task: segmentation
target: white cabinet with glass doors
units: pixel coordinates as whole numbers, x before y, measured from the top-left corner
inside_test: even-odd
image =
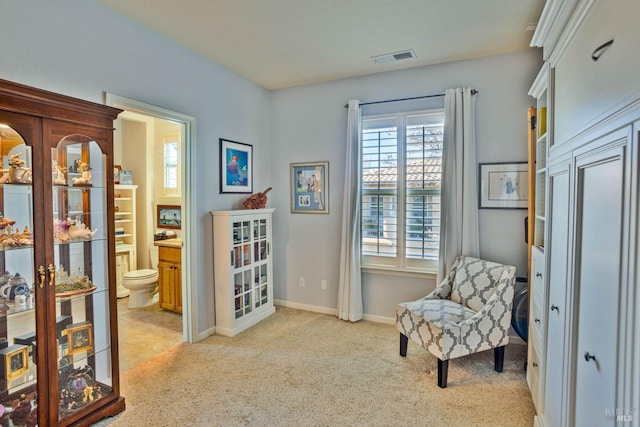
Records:
[[[275,209],[254,209],[256,210],[212,211],[213,221],[215,297],[216,319],[216,333],[228,336],[234,336],[275,312],[273,301],[273,278],[271,249],[272,241],[272,213]]]

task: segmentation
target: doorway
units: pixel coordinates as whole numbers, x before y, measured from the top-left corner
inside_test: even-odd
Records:
[[[169,238],[181,238],[180,277],[175,279],[182,284],[179,297],[183,315],[161,308],[156,296],[154,302],[143,309],[127,310],[126,298],[118,301],[118,315],[120,326],[121,369],[124,370],[139,362],[140,358],[149,358],[176,344],[176,336],[179,342],[193,342],[193,320],[196,316],[195,306],[191,304],[191,285],[190,238],[191,193],[193,171],[191,160],[191,151],[195,121],[193,117],[112,94],[106,94],[105,103],[124,110],[116,122],[117,129],[114,135],[114,162],[127,172],[126,176],[133,175],[139,197],[136,229],[138,237],[136,244],[137,269],[146,268],[159,269],[152,265],[152,250],[159,248],[153,243],[156,234]],[[159,218],[158,212],[167,207],[178,209],[181,219],[180,227],[167,227]],[[147,345],[148,353],[141,353],[141,345],[135,344],[136,336],[154,337],[154,345]],[[167,153],[170,157],[173,150],[177,161],[167,161]]]

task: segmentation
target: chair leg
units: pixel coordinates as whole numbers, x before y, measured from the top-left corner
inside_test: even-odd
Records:
[[[400,334],[400,346],[399,348],[401,357],[406,357],[407,353],[408,339],[408,337],[401,333]]]
[[[494,362],[495,368],[494,366],[495,371],[499,372],[503,372],[503,366],[504,358],[505,346],[502,346],[494,348]]]
[[[438,386],[441,388],[446,388],[447,384],[448,364],[449,360],[442,360],[438,359]]]

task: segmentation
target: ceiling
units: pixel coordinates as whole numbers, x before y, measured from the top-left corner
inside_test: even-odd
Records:
[[[536,24],[546,0],[180,0],[96,0],[107,7],[260,85],[271,90],[306,84],[523,50],[528,48]],[[375,64],[370,57],[413,49],[417,58],[382,64]]]

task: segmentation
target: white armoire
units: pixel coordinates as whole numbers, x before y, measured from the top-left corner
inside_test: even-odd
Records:
[[[548,130],[546,138],[544,235],[541,325],[542,329],[535,374],[536,426],[640,426],[640,290],[638,286],[638,218],[640,107],[640,0],[547,0],[531,46],[543,47]],[[537,97],[534,87],[530,95]]]

